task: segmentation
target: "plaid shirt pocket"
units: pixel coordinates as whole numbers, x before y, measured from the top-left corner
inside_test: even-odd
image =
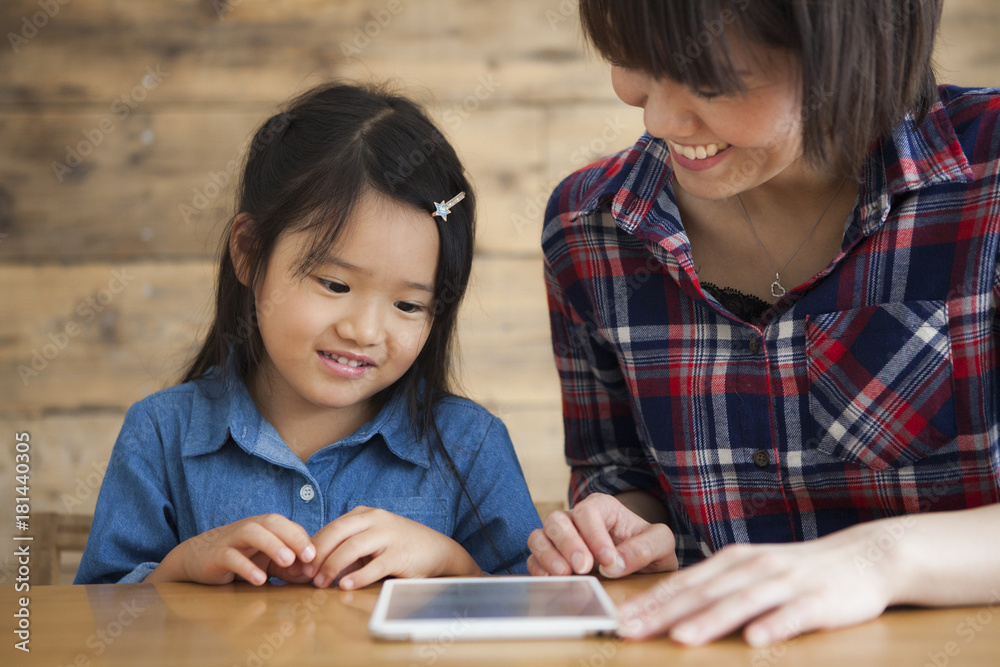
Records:
[[[952,441],[957,433],[947,303],[943,301],[911,301],[810,316],[805,327],[810,410],[822,434],[817,448],[825,453],[878,471],[910,465]]]

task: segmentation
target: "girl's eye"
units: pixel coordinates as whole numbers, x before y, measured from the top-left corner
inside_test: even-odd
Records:
[[[410,302],[399,301],[394,304],[398,309],[405,313],[418,313],[423,311],[425,309],[421,306]]]
[[[320,284],[331,292],[338,293],[346,293],[350,291],[349,286],[340,282],[322,279],[319,279]]]

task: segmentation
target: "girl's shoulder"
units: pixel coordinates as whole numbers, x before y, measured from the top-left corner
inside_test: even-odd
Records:
[[[162,413],[174,410],[188,410],[195,403],[210,403],[215,402],[224,397],[224,393],[219,391],[218,382],[211,378],[203,378],[171,386],[152,393],[133,404],[130,409],[150,413]]]
[[[454,395],[446,395],[435,401],[433,408],[436,426],[448,450],[453,453],[467,452],[477,452],[484,447],[505,449],[512,448],[509,432],[501,419],[479,404],[469,399]]]
[[[232,393],[215,378],[208,377],[172,386],[155,392],[134,403],[126,413],[123,430],[140,431],[150,430],[162,441],[185,441],[189,433],[200,433],[199,438],[216,439],[215,434],[228,428]]]
[[[454,421],[460,421],[472,424],[477,424],[487,428],[496,423],[502,424],[500,418],[493,414],[485,407],[468,398],[452,394],[448,394],[440,397],[436,400],[433,407],[435,418],[439,425],[443,422]]]

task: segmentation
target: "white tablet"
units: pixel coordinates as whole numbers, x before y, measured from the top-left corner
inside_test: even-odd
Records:
[[[540,577],[520,576],[492,576],[425,579],[391,579],[384,583],[369,622],[370,633],[379,639],[415,641],[554,638],[566,638],[613,632],[619,627],[616,608],[596,578],[591,576]]]

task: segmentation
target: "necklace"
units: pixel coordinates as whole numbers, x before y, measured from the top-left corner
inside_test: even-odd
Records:
[[[752,223],[739,194],[737,192],[736,197],[743,215],[758,245],[771,267],[775,272],[775,279],[770,285],[770,292],[774,297],[779,298],[785,295],[787,291],[780,281],[780,273],[785,271],[812,235],[846,181],[846,176],[838,186],[808,233],[781,269],[777,268],[765,248]]]

